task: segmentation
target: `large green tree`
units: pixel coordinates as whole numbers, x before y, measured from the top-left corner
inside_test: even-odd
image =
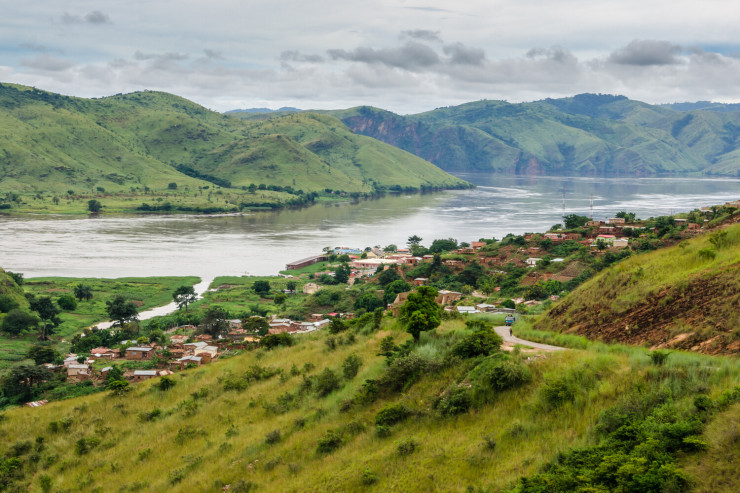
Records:
[[[84,300],[88,301],[92,299],[93,295],[92,293],[92,289],[90,286],[79,283],[74,288],[74,296],[80,301]]]
[[[200,328],[202,332],[210,335],[215,338],[227,332],[229,327],[229,314],[224,308],[217,306],[213,306],[207,310],[203,318]]]
[[[180,309],[185,308],[185,312],[188,312],[187,305],[194,302],[198,299],[193,286],[188,286],[184,285],[177,288],[173,293],[173,299],[174,301]]]
[[[411,334],[415,342],[419,341],[421,332],[435,329],[441,322],[441,308],[435,301],[437,294],[436,289],[428,286],[420,286],[417,291],[409,294],[407,299],[400,309],[400,320],[406,327],[407,332]]]
[[[271,290],[269,282],[265,280],[258,280],[253,283],[252,288],[256,293],[263,297],[267,296]]]
[[[111,320],[114,321],[114,325],[121,327],[126,323],[138,320],[138,314],[136,305],[122,295],[116,295],[112,300],[106,301],[106,311]]]
[[[49,335],[53,333],[55,327],[57,327],[61,322],[58,316],[61,311],[49,296],[46,297],[34,298],[30,300],[30,307],[33,311],[37,312],[41,321],[39,339],[43,340],[47,340]]]
[[[11,335],[18,335],[24,332],[35,328],[39,321],[37,317],[17,308],[11,310],[5,317],[0,325],[0,330]]]
[[[589,220],[588,216],[583,216],[575,214],[570,214],[565,216],[564,217],[564,221],[565,229],[573,229],[581,227],[585,225]]]

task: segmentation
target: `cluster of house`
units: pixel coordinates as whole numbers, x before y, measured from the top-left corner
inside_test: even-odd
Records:
[[[80,362],[77,354],[71,353],[67,355],[61,367],[49,364],[45,366],[53,370],[64,369],[69,382],[81,382],[89,380],[104,379],[107,372],[111,370],[113,366],[106,366],[98,371],[93,370],[93,364],[98,360],[112,361],[125,359],[131,361],[150,361],[154,359],[155,355],[161,358],[160,364],[163,368],[143,370],[135,370],[127,369],[123,375],[124,379],[135,382],[172,374],[174,370],[181,370],[191,365],[198,366],[212,361],[218,358],[222,345],[212,345],[211,336],[205,335],[197,336],[195,342],[188,343],[189,336],[181,335],[171,335],[171,344],[165,347],[159,347],[155,344],[149,345],[136,345],[130,346],[123,350],[116,348],[97,347],[91,350],[89,355],[84,361]],[[123,341],[124,344],[132,341]],[[164,348],[166,351],[157,351]]]
[[[272,318],[269,322],[268,334],[291,333],[307,333],[315,331],[325,327],[331,323],[330,319],[325,317],[335,317],[340,316],[344,318],[353,318],[354,314],[347,313],[347,314],[331,313],[326,315],[320,314],[313,314],[308,321],[295,321],[285,318]]]
[[[516,310],[503,307],[498,307],[492,304],[482,303],[474,305],[460,305],[454,306],[454,304],[462,298],[462,293],[443,289],[438,291],[437,296],[434,301],[441,306],[445,311],[450,312],[456,311],[461,314],[490,313],[498,313],[507,314],[514,313]],[[398,293],[393,303],[388,306],[395,318],[399,316],[401,307],[406,301],[410,292]],[[475,295],[479,293],[472,293]]]

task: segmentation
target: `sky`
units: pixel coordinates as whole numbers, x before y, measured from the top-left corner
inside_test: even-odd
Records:
[[[585,92],[618,94],[649,103],[696,101],[740,102],[740,5],[728,0],[617,0],[466,0],[454,1],[420,0],[31,0],[0,0],[0,82],[23,84],[58,93],[82,97],[99,97],[142,90],[156,90],[174,93],[216,111],[255,107],[317,109],[337,109],[369,104],[405,115],[486,98],[516,102],[571,96]]]

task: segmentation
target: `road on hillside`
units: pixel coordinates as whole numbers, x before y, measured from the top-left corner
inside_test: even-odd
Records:
[[[497,334],[499,334],[503,339],[505,343],[518,344],[527,346],[538,349],[549,351],[554,351],[565,350],[566,348],[544,344],[534,342],[521,339],[510,334],[511,327],[507,326],[498,326],[494,328]]]

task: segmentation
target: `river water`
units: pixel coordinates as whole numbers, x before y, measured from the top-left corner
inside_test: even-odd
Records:
[[[76,218],[0,216],[0,266],[27,276],[114,277],[169,275],[197,275],[207,280],[219,275],[274,275],[289,262],[318,253],[326,246],[360,247],[394,244],[404,246],[409,235],[419,235],[427,246],[435,238],[454,238],[465,241],[543,230],[561,221],[565,189],[565,212],[591,216],[591,194],[594,220],[611,217],[620,210],[635,212],[642,218],[679,212],[740,199],[740,179],[519,177],[488,175],[460,175],[479,186],[472,190],[393,196],[354,203],[338,203],[298,209],[227,216],[109,216]]]

